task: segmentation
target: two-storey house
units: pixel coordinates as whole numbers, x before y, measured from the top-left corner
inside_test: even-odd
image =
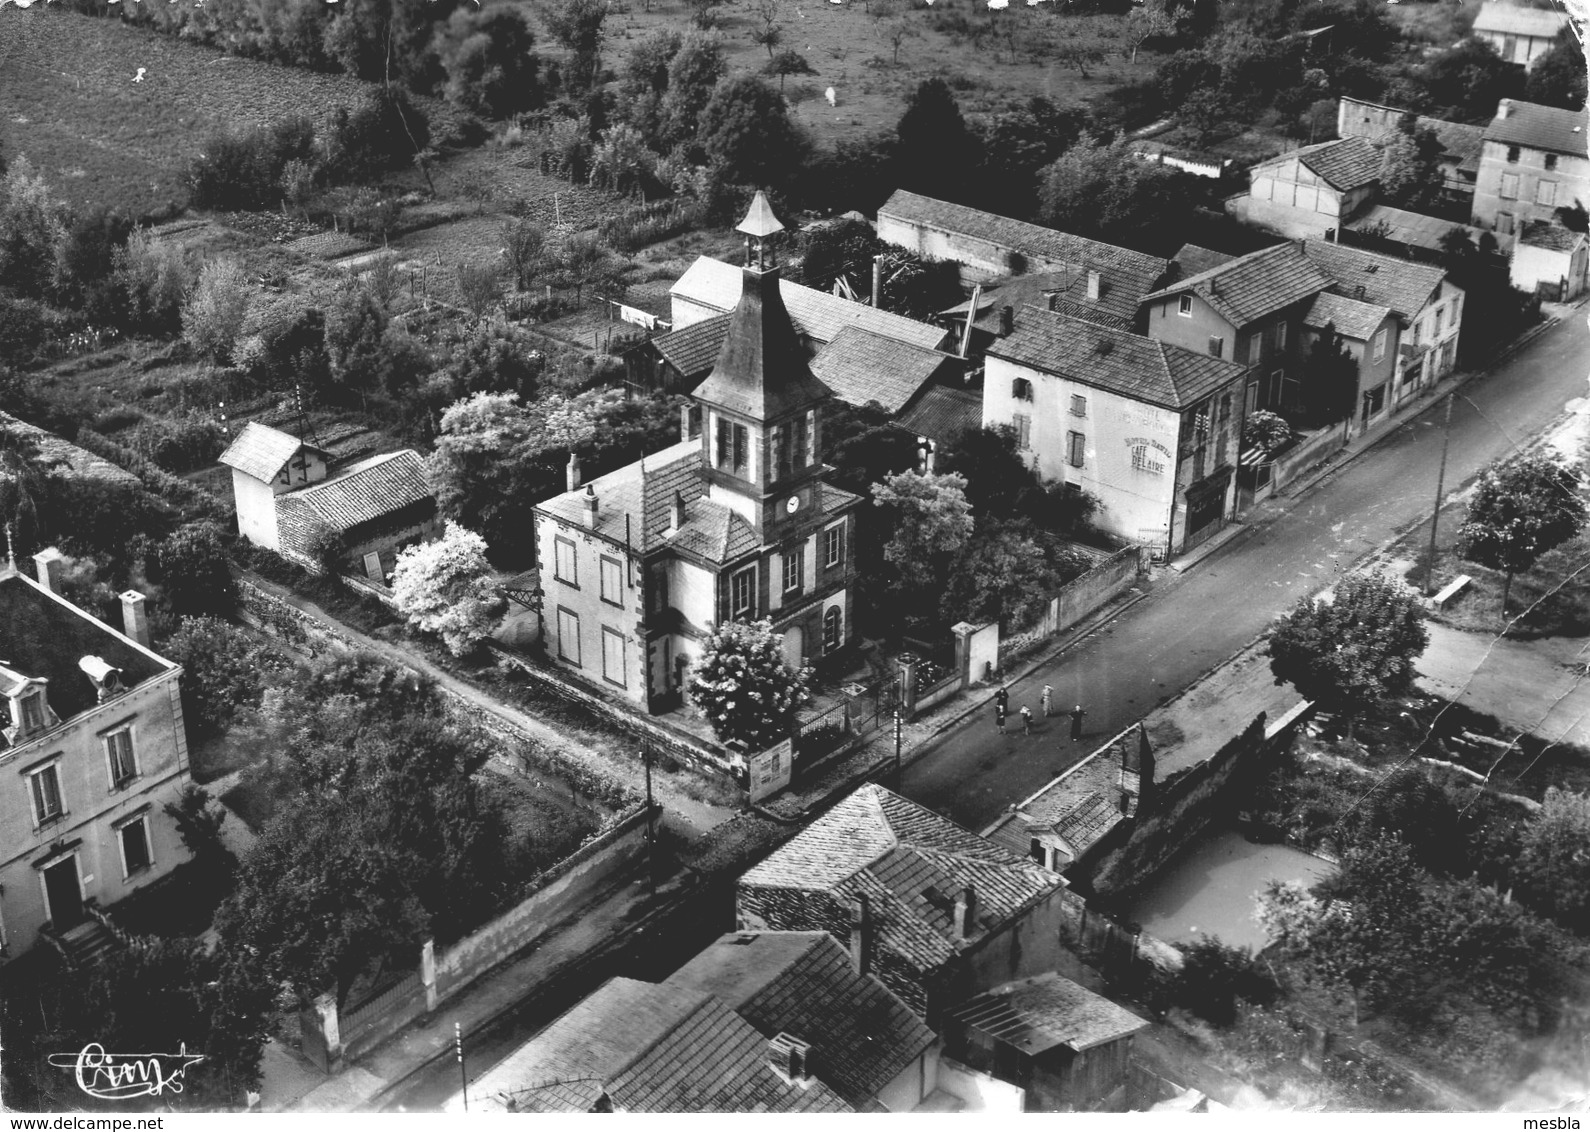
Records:
[[[739,229],[749,237],[743,285],[718,362],[683,410],[682,442],[581,486],[572,467],[568,491],[535,507],[543,602],[543,636],[549,655],[610,692],[658,712],[679,704],[692,665],[714,626],[732,620],[771,619],[789,662],[797,667],[836,653],[853,639],[853,514],[861,499],[824,482],[825,465],[820,462],[822,417],[832,392],[813,375],[783,302],[777,265],[769,263],[763,240],[782,228],[760,193]]]
[[[47,936],[70,956],[90,950],[103,930],[92,916],[169,872],[190,857],[164,805],[175,802],[190,776],[179,684],[181,668],[150,650],[142,594],[122,594],[126,633],[117,632],[51,590],[62,557],[52,549],[36,556],[41,582],[22,576],[13,563],[0,567],[0,621],[5,627],[4,661],[0,663],[0,712],[0,959],[11,960],[38,946]]]
[[[1571,111],[1504,98],[1485,133],[1474,197],[1473,223],[1508,236],[1518,233],[1532,220],[1554,221],[1557,209],[1590,205],[1590,143],[1586,129],[1590,116],[1585,109]]]
[[[1074,485],[1100,500],[1095,523],[1169,557],[1189,549],[1219,530],[1236,511],[1235,467],[1239,450],[1248,367],[1223,358],[1036,307],[1011,313],[1008,332],[988,346],[983,387],[985,425],[1008,425],[1044,480]]]
[[[1348,220],[1370,204],[1378,191],[1382,162],[1380,149],[1363,137],[1349,137],[1300,148],[1252,167],[1248,194],[1232,198],[1230,208],[1240,220],[1289,237],[1322,238],[1340,230]]]
[[[1569,22],[1569,15],[1562,10],[1533,8],[1500,0],[1488,0],[1483,3],[1472,27],[1472,35],[1492,45],[1504,61],[1532,69],[1550,49],[1556,36]]]

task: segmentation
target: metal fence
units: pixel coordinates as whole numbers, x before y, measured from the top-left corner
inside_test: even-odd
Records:
[[[807,763],[825,756],[846,745],[869,735],[891,720],[900,702],[899,677],[893,675],[876,679],[866,684],[848,684],[841,687],[841,701],[815,717],[802,721],[797,730],[795,744],[797,757]]]
[[[339,1011],[339,1028],[344,1051],[353,1048],[365,1034],[387,1019],[388,1015],[396,1011],[406,1009],[412,1010],[417,999],[423,1001],[425,992],[419,971],[412,971],[393,978],[357,1003]]]

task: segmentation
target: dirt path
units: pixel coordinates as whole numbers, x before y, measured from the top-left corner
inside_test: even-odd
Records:
[[[282,586],[255,575],[246,576],[251,583],[308,614],[394,664],[412,669],[435,681],[441,687],[528,734],[533,739],[600,766],[607,773],[642,790],[644,773],[639,766],[617,763],[604,752],[579,743],[569,733],[501,701],[429,662],[426,658],[364,633]],[[687,837],[707,832],[735,816],[735,809],[703,802],[684,792],[667,774],[659,771],[653,773],[653,791],[672,823],[682,827]]]
[[[1548,638],[1532,641],[1495,640],[1491,635],[1458,631],[1429,621],[1430,644],[1417,664],[1421,685],[1430,692],[1453,699],[1474,710],[1494,717],[1504,724],[1546,740],[1590,748],[1590,679],[1585,679],[1586,665],[1590,663],[1590,638]]]

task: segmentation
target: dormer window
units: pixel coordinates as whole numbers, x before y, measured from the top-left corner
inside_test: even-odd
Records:
[[[29,734],[43,729],[45,725],[44,696],[42,691],[34,691],[26,694],[15,701],[18,709],[16,724],[22,733]]]
[[[1191,317],[1193,310],[1193,300],[1191,294],[1182,294],[1178,300],[1178,315],[1186,317]]]

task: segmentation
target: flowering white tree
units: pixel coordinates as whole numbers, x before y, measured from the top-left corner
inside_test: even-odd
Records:
[[[449,521],[442,539],[410,547],[399,554],[391,578],[394,600],[412,628],[439,635],[453,655],[462,657],[480,645],[496,627],[505,611],[505,602],[491,580],[485,541],[477,534]]]
[[[754,622],[731,622],[718,628],[711,636],[689,686],[692,698],[722,742],[741,741],[752,751],[762,749],[785,738],[795,722],[797,710],[811,698],[807,688],[809,670],[792,668],[784,659],[781,638],[773,632],[770,620]]]

